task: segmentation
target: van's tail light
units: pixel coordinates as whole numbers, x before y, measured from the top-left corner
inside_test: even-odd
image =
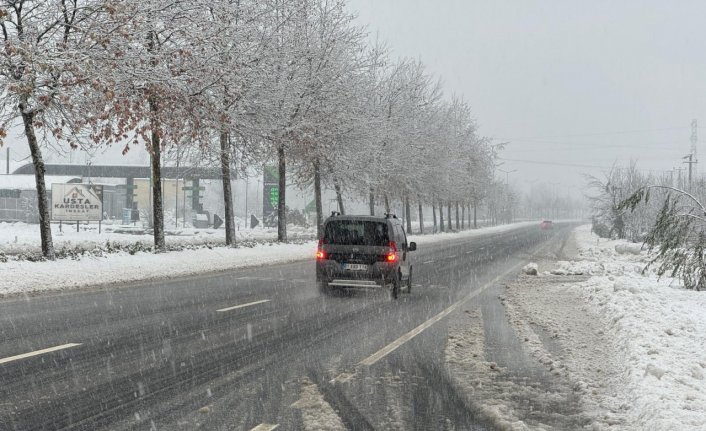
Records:
[[[389,262],[395,262],[398,260],[397,249],[396,245],[394,241],[390,241],[389,247],[390,249],[386,257],[386,261]]]
[[[325,260],[327,257],[326,253],[323,249],[323,239],[319,239],[316,255],[316,259],[319,260]]]

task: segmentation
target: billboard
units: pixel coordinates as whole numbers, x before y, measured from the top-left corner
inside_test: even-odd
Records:
[[[103,185],[81,184],[58,184],[56,183],[52,185],[52,204],[51,219],[55,221],[101,221],[103,218]]]
[[[268,227],[276,227],[278,220],[277,214],[279,199],[279,176],[278,167],[273,165],[264,166],[263,191],[263,226]]]

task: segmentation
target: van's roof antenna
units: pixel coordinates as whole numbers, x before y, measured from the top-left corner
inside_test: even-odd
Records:
[[[332,211],[331,213],[331,217],[340,216],[341,214],[341,213],[336,211]]]
[[[393,213],[385,213],[385,218],[395,218],[396,220],[397,216]]]

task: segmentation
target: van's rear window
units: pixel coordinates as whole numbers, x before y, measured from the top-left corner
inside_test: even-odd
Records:
[[[325,244],[350,245],[385,246],[389,244],[387,228],[387,224],[383,222],[369,221],[337,220],[339,221],[331,221],[326,224],[324,236],[324,240]]]

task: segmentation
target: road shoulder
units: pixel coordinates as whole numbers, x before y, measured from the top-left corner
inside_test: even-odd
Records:
[[[704,293],[684,290],[675,279],[659,279],[650,271],[642,272],[648,258],[638,245],[599,239],[591,234],[589,226],[575,229],[568,241],[554,253],[533,256],[538,270],[538,275],[522,275],[498,292],[506,316],[530,361],[524,369],[515,365],[505,368],[499,364],[499,371],[489,372],[489,348],[459,353],[458,339],[463,344],[488,342],[488,318],[475,319],[484,328],[480,332],[476,323],[457,319],[450,329],[446,358],[452,376],[467,387],[474,400],[483,406],[501,429],[605,429],[638,430],[703,429],[706,424],[706,363],[703,358],[703,347],[706,343],[706,324],[700,314],[706,306]],[[575,406],[552,404],[551,399],[576,399]],[[532,363],[543,371],[538,374],[532,371]],[[517,377],[503,380],[503,374]],[[543,399],[550,401],[544,404],[535,402]]]

